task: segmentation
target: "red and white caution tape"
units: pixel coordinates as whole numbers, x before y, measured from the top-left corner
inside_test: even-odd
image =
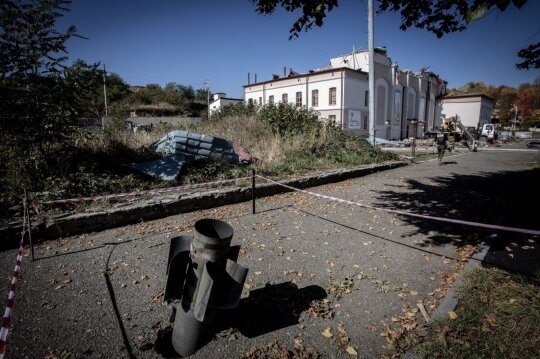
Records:
[[[14,301],[15,291],[22,261],[23,257],[24,249],[23,245],[24,243],[24,233],[23,233],[20,244],[19,250],[17,255],[16,262],[10,286],[6,308],[3,318],[2,323],[0,330],[0,359],[4,359],[5,353],[9,331],[9,327]]]
[[[267,181],[289,189],[322,198],[351,205],[358,206],[375,210],[407,216],[438,221],[464,225],[485,228],[521,233],[523,234],[540,235],[540,231],[538,230],[526,229],[481,223],[477,222],[454,219],[442,217],[432,216],[392,209],[382,208],[360,203],[338,198],[300,189],[274,181],[259,175],[255,175]]]
[[[49,201],[44,201],[40,203],[45,204],[54,204],[69,203],[86,202],[99,200],[108,199],[139,196],[144,195],[159,194],[183,191],[192,189],[208,187],[212,187],[216,186],[235,182],[239,180],[250,179],[251,176],[247,177],[242,177],[233,179],[210,182],[174,187],[151,190],[106,195],[83,197],[65,199],[61,199]]]

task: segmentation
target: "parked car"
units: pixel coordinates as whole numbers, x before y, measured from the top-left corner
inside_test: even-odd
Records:
[[[531,141],[528,141],[527,146],[528,148],[539,147],[540,149],[540,140],[530,140]]]

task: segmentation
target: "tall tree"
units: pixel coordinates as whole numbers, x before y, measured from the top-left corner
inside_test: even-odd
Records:
[[[81,101],[88,98],[88,89],[95,85],[91,83],[99,78],[96,65],[88,65],[82,62],[66,67],[67,55],[65,42],[76,35],[76,28],[72,26],[62,33],[56,29],[56,20],[68,10],[69,0],[30,1],[24,0],[3,0],[0,4],[0,114],[0,131],[2,150],[0,154],[1,172],[8,171],[9,163],[20,169],[14,171],[23,179],[32,178],[40,174],[39,169],[48,168],[42,164],[51,158],[50,154],[56,150],[58,144],[69,142],[80,126],[79,117]]]
[[[433,33],[439,38],[448,33],[464,31],[469,24],[483,17],[493,8],[503,12],[511,5],[521,9],[528,0],[397,0],[379,0],[378,12],[392,12],[401,14],[402,23],[399,28],[406,30],[411,27],[425,29]],[[321,27],[327,14],[339,5],[337,0],[251,0],[256,6],[256,11],[262,14],[272,14],[278,6],[289,12],[301,11],[301,15],[291,26],[289,39],[298,37],[299,33],[311,29],[314,25]],[[525,60],[516,65],[519,69],[540,68],[540,42],[519,51],[518,56]]]
[[[494,112],[502,126],[509,126],[514,118],[515,114],[514,109],[514,105],[517,98],[517,91],[515,88],[506,86],[499,86],[499,96],[497,101],[495,105]]]

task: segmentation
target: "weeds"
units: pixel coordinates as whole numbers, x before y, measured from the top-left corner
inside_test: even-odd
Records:
[[[476,269],[466,275],[466,281],[459,291],[459,305],[455,312],[457,316],[455,320],[449,319],[434,323],[426,340],[414,349],[419,358],[525,358],[540,357],[540,331],[540,291],[537,283],[523,277],[492,269]]]
[[[41,200],[79,196],[86,196],[147,189],[245,176],[251,169],[244,166],[204,160],[191,161],[184,166],[178,180],[165,182],[134,171],[127,164],[152,160],[159,158],[151,145],[176,127],[166,126],[157,126],[150,132],[133,133],[122,130],[118,121],[114,121],[101,132],[77,131],[76,138],[66,144],[48,144],[47,151],[22,154],[9,149],[4,149],[0,168],[2,193],[0,197],[0,214],[5,218],[8,208],[18,203],[23,187],[36,194],[36,199]],[[294,175],[300,175],[315,171],[351,167],[394,159],[395,155],[370,146],[365,140],[318,121],[314,112],[288,105],[259,107],[233,106],[214,115],[197,127],[180,128],[227,139],[236,147],[243,147],[258,159],[257,172],[264,175],[284,177]]]

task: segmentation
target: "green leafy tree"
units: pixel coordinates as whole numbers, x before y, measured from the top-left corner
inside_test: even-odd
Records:
[[[148,84],[139,92],[140,96],[139,100],[144,104],[154,104],[159,102],[161,97],[163,93],[160,85],[158,84]]]
[[[105,114],[105,99],[103,85],[103,70],[97,70],[89,74],[90,77],[85,80],[88,96],[81,100],[81,107],[79,110],[79,116],[85,118],[102,118]],[[108,115],[111,116],[111,108],[117,109],[121,107],[127,107],[127,101],[130,95],[129,86],[119,75],[112,73],[107,75],[106,80],[107,101],[108,109]],[[71,66],[83,69],[89,66],[83,60],[78,60]],[[89,87],[90,83],[94,86]]]
[[[34,1],[16,0],[5,0],[0,3],[0,114],[0,132],[2,149],[0,153],[0,175],[3,187],[8,182],[15,186],[32,184],[34,179],[46,176],[52,161],[61,154],[59,148],[73,142],[81,131],[80,112],[82,105],[91,95],[89,90],[95,87],[99,78],[97,65],[88,65],[83,62],[77,62],[70,66],[65,65],[67,58],[65,42],[76,35],[76,28],[72,26],[62,33],[56,29],[56,21],[66,10],[70,2],[65,0]]]
[[[411,27],[428,30],[440,38],[448,33],[464,31],[471,23],[480,19],[492,10],[496,9],[502,12],[512,5],[520,9],[528,0],[397,0],[379,0],[378,13],[391,12],[400,14],[402,21],[399,29],[406,30]],[[338,0],[251,0],[256,6],[256,11],[262,14],[272,14],[279,6],[289,12],[301,11],[301,15],[293,24],[289,32],[289,39],[298,37],[299,33],[310,29],[315,25],[321,28],[325,18],[338,4]],[[519,51],[517,55],[525,61],[515,65],[520,69],[540,68],[540,42]]]
[[[272,104],[265,105],[260,108],[257,115],[264,122],[268,123],[271,127],[274,133],[278,134],[283,137],[289,137],[303,133],[307,133],[311,129],[321,128],[322,124],[318,119],[317,113],[312,110],[299,107],[292,104],[286,104],[280,103],[276,105]]]
[[[203,88],[195,90],[195,100],[206,103],[208,98],[208,96],[211,100],[213,96],[213,93],[210,91],[208,95],[207,89]]]
[[[514,118],[515,114],[514,107],[515,102],[517,98],[517,91],[515,88],[506,86],[499,86],[499,96],[496,103],[494,108],[494,112],[499,120],[499,123],[504,126],[509,126]]]
[[[529,45],[527,48],[521,49],[518,53],[518,55],[523,61],[515,65],[519,69],[540,68],[540,43],[539,43]]]

